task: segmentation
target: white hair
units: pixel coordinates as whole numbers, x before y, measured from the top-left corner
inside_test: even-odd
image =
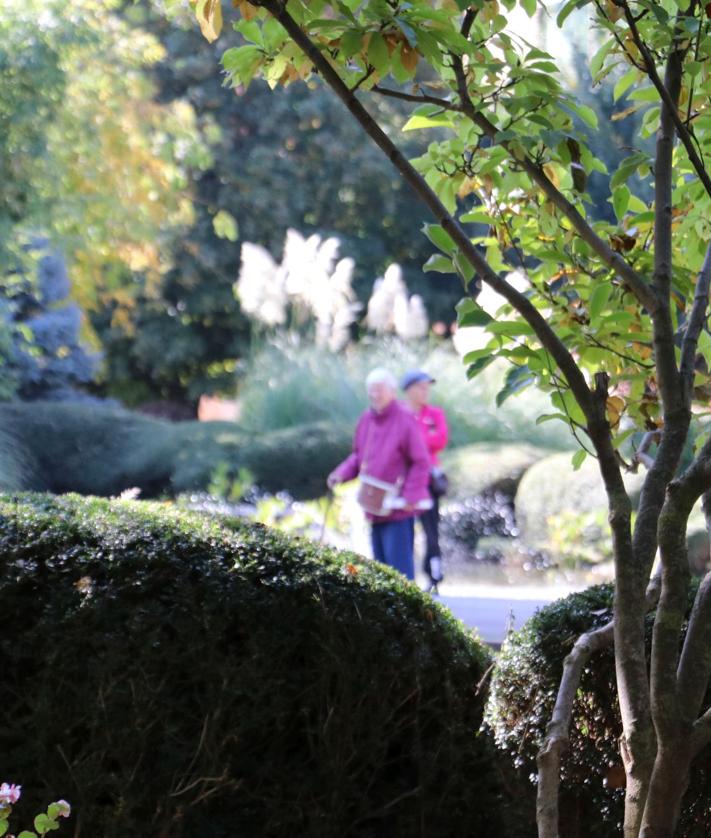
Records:
[[[368,388],[374,384],[384,384],[390,387],[393,391],[397,391],[397,381],[394,375],[388,370],[384,368],[375,368],[370,372],[366,378],[366,387]]]

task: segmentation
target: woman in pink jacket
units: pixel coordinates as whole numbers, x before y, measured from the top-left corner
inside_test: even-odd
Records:
[[[432,504],[428,489],[430,460],[414,415],[396,400],[397,382],[391,373],[383,369],[375,369],[367,376],[366,384],[370,408],[361,415],[356,428],[352,454],[329,475],[328,487],[359,477],[361,481],[360,500],[372,525],[371,536],[374,558],[398,570],[410,579],[414,579],[414,518]]]
[[[428,404],[430,387],[434,380],[430,375],[421,370],[410,370],[403,376],[401,387],[405,394],[407,404],[416,418],[422,436],[428,450],[431,472],[441,471],[438,454],[447,446],[449,432],[445,414],[441,408]],[[432,505],[420,518],[426,536],[425,571],[430,579],[430,590],[436,591],[438,584],[443,578],[443,573],[439,541],[439,496],[432,494]]]

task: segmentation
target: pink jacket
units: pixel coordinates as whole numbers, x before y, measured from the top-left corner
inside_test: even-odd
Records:
[[[429,500],[428,486],[430,467],[429,456],[415,417],[410,411],[394,399],[380,414],[369,408],[361,416],[357,424],[354,437],[353,452],[332,473],[343,482],[356,478],[361,471],[388,483],[403,482],[399,493],[411,507]],[[389,516],[376,518],[378,522],[401,520],[418,514],[423,510],[407,509],[392,511]]]
[[[427,404],[416,415],[419,427],[429,453],[431,466],[439,466],[438,453],[446,447],[448,440],[448,427],[444,411],[438,407]]]

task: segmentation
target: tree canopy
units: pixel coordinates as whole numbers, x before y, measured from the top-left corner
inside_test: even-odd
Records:
[[[601,39],[589,62],[593,83],[611,86],[619,117],[640,116],[639,138],[611,172],[593,151],[590,136],[600,129],[595,111],[562,85],[557,59],[529,42],[512,23],[515,11],[533,17],[540,6],[533,0],[438,0],[313,0],[243,0],[235,5],[234,24],[247,43],[226,50],[222,63],[233,86],[243,87],[259,76],[275,87],[321,76],[435,217],[425,231],[437,251],[428,262],[429,270],[458,273],[470,291],[459,307],[459,324],[484,326],[491,339],[465,359],[473,376],[495,358],[505,357],[512,365],[501,399],[532,383],[551,393],[552,417],[566,422],[580,441],[577,463],[589,452],[597,457],[608,495],[616,571],[614,621],[580,640],[568,661],[548,737],[539,757],[539,835],[556,836],[558,771],[579,672],[593,649],[614,640],[618,687],[624,733],[619,747],[627,778],[625,836],[671,836],[693,756],[711,740],[711,716],[701,702],[711,673],[711,582],[700,587],[681,653],[679,646],[689,579],[683,531],[693,503],[711,489],[711,445],[701,438],[696,459],[681,476],[677,469],[694,411],[707,409],[710,338],[706,325],[711,267],[709,212],[711,181],[704,163],[710,136],[711,33],[707,8],[694,0],[614,0],[604,3],[568,0],[558,9],[557,24],[565,28],[574,10],[583,8]],[[383,98],[409,103],[412,111],[404,130],[434,131],[426,152],[409,162],[370,104]],[[216,41],[223,24],[220,0],[196,0],[195,14],[205,37]],[[621,471],[640,461],[649,465],[635,524]],[[608,177],[612,217],[594,214],[587,182],[595,172]],[[649,678],[644,647],[644,613],[656,600],[660,587]],[[621,457],[620,446],[635,429],[651,435],[629,463]],[[487,311],[476,299],[480,281],[502,296],[504,304]],[[661,575],[650,576],[657,548],[661,557]],[[523,277],[523,288],[509,279],[513,270]],[[648,457],[650,438],[656,442],[656,456]]]

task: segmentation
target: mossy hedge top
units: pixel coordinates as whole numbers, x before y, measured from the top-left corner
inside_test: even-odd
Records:
[[[259,526],[218,523],[156,504],[24,494],[0,497],[0,606],[4,627],[0,640],[3,669],[0,696],[9,723],[0,729],[5,777],[26,787],[22,802],[29,810],[48,795],[70,799],[81,834],[163,836],[437,836],[498,834],[490,751],[478,734],[484,699],[477,687],[488,661],[485,651],[449,614],[392,571],[359,558],[290,539]]]

